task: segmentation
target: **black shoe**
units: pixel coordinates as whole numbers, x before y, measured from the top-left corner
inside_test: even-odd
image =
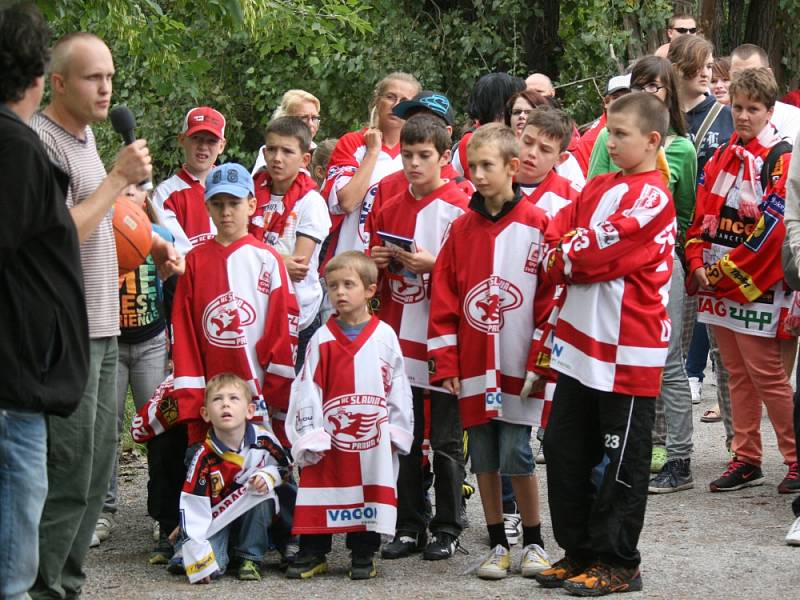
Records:
[[[289,565],[286,571],[286,577],[290,579],[307,579],[319,574],[327,572],[328,567],[325,555],[298,555],[293,563]]]
[[[669,459],[660,472],[651,479],[648,489],[649,493],[656,494],[660,494],[676,492],[690,489],[694,487],[689,458],[683,459]]]
[[[460,545],[458,537],[445,532],[436,532],[430,542],[425,548],[423,554],[423,559],[428,560],[439,560],[451,558]]]
[[[370,579],[376,577],[377,572],[372,555],[366,556],[354,556],[352,557],[351,566],[348,575],[351,580],[361,580]]]
[[[177,557],[173,556],[169,561],[167,566],[167,570],[170,574],[177,575],[185,575],[186,573],[184,565],[183,558],[179,556]]]
[[[778,492],[783,494],[800,492],[800,471],[798,468],[798,462],[796,461],[788,465],[788,471],[786,476],[778,486]]]
[[[383,545],[381,552],[382,558],[392,560],[407,557],[414,553],[422,551],[425,546],[427,539],[425,533],[418,533],[402,531],[398,531],[392,541]]]
[[[738,460],[734,459],[729,462],[728,467],[721,477],[710,483],[709,487],[712,492],[734,491],[747,487],[761,485],[765,479],[762,471],[760,468]]]
[[[169,540],[168,535],[160,532],[157,542],[154,547],[149,556],[148,561],[150,565],[167,565],[174,553],[173,547]]]

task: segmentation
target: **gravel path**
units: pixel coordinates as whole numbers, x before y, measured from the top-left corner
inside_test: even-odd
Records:
[[[795,598],[800,588],[800,549],[784,545],[784,536],[793,518],[790,509],[791,496],[777,494],[776,487],[785,473],[768,420],[763,421],[766,485],[724,494],[710,494],[707,483],[721,474],[727,460],[723,424],[705,424],[698,421],[702,411],[713,403],[715,389],[706,378],[703,403],[694,407],[695,449],[693,464],[696,489],[649,499],[645,526],[640,543],[644,591],[626,596],[632,598]],[[461,540],[470,555],[460,554],[448,561],[424,562],[418,556],[398,561],[378,561],[379,578],[366,582],[350,582],[346,574],[349,561],[341,540],[336,540],[329,560],[330,574],[301,582],[285,580],[273,564],[266,564],[261,582],[245,583],[228,576],[208,586],[190,586],[184,578],[169,575],[162,567],[150,567],[146,561],[151,544],[152,523],[146,514],[146,467],[144,459],[129,453],[122,461],[120,487],[121,502],[116,528],[109,540],[90,552],[85,596],[91,598],[277,598],[335,598],[358,599],[509,598],[522,597],[547,598],[566,597],[561,590],[545,590],[516,573],[499,582],[486,582],[466,573],[488,550],[488,537],[484,528],[480,501],[476,494],[468,503],[468,513],[473,526],[465,531]],[[543,533],[549,551],[556,559],[562,556],[553,539],[546,499],[546,478],[543,467],[540,472]],[[518,559],[519,549],[512,555]]]

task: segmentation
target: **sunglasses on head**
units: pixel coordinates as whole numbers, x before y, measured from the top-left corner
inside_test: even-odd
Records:
[[[697,27],[690,28],[680,27],[674,27],[673,29],[679,33],[682,34],[695,34],[697,31]]]

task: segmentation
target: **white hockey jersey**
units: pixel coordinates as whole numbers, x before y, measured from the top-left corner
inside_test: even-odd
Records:
[[[397,337],[390,327],[373,316],[358,336],[350,342],[333,317],[316,332],[309,344],[303,369],[293,384],[286,424],[286,430],[296,462],[302,467],[294,517],[293,534],[312,534],[372,531],[393,535],[396,522],[396,482],[398,471],[397,453],[407,454],[413,441],[413,415],[410,385],[406,376]]]

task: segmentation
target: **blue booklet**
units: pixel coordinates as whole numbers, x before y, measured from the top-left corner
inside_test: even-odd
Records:
[[[384,246],[405,251],[411,253],[417,253],[416,245],[413,239],[381,231],[377,234],[383,242]],[[389,264],[388,269],[390,276],[396,279],[401,279],[413,284],[422,285],[422,279],[420,275],[409,270],[398,260],[392,259]]]

